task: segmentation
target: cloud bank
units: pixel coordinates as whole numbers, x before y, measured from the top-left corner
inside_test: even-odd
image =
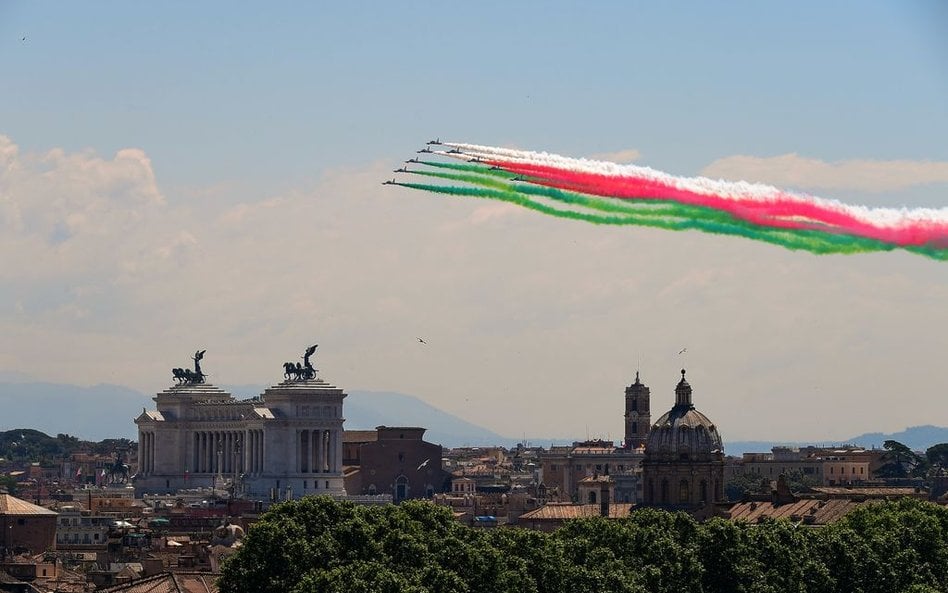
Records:
[[[884,192],[900,190],[915,186],[939,183],[948,183],[948,162],[900,160],[888,161],[860,160],[844,160],[836,162],[827,162],[791,153],[773,157],[761,157],[737,155],[716,160],[702,170],[700,175],[734,181],[746,181],[766,183],[786,188],[841,190],[853,190],[869,192]]]

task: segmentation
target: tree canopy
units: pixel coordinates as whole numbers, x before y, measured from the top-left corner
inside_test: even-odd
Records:
[[[711,593],[875,593],[948,591],[948,508],[911,499],[866,504],[830,526],[816,529],[788,521],[768,521],[756,524],[734,523],[718,518],[700,524],[685,514],[643,508],[618,521],[599,518],[574,520],[552,534],[515,528],[471,529],[456,522],[449,509],[416,500],[397,505],[358,506],[324,497],[311,497],[274,506],[249,531],[242,548],[225,562],[218,585],[224,593],[397,592],[528,592],[617,591],[629,593],[668,593],[684,591]]]

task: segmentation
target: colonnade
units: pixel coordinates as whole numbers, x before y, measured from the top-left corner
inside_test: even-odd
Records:
[[[191,466],[195,473],[222,474],[243,473],[247,471],[258,473],[263,469],[263,430],[257,430],[217,431],[193,431],[191,439]]]
[[[153,472],[155,468],[155,434],[152,432],[142,432],[139,441],[139,449],[138,453],[139,465],[139,472],[143,474],[148,474]]]
[[[341,431],[337,430],[315,429],[297,431],[297,447],[298,451],[297,466],[297,473],[333,473],[341,471],[341,455],[336,455],[336,449],[342,445],[339,440]]]

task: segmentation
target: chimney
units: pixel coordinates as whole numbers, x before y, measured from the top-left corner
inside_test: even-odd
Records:
[[[600,516],[607,518],[609,517],[610,505],[610,488],[609,490],[610,480],[600,480]]]

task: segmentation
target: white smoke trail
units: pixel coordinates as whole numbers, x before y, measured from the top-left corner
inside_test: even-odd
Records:
[[[788,201],[803,205],[811,205],[850,216],[865,223],[880,227],[896,229],[921,223],[945,227],[945,233],[948,234],[948,208],[873,208],[865,206],[847,204],[838,200],[787,191],[768,185],[743,181],[735,182],[698,177],[679,177],[647,167],[631,164],[619,164],[591,159],[566,157],[552,153],[530,151],[456,142],[445,142],[442,144],[461,150],[463,154],[444,152],[444,156],[469,158],[474,157],[512,161],[525,164],[554,167],[577,173],[587,173],[609,177],[630,177],[667,185],[682,190],[735,201],[750,201],[766,204],[772,204],[779,201]]]

